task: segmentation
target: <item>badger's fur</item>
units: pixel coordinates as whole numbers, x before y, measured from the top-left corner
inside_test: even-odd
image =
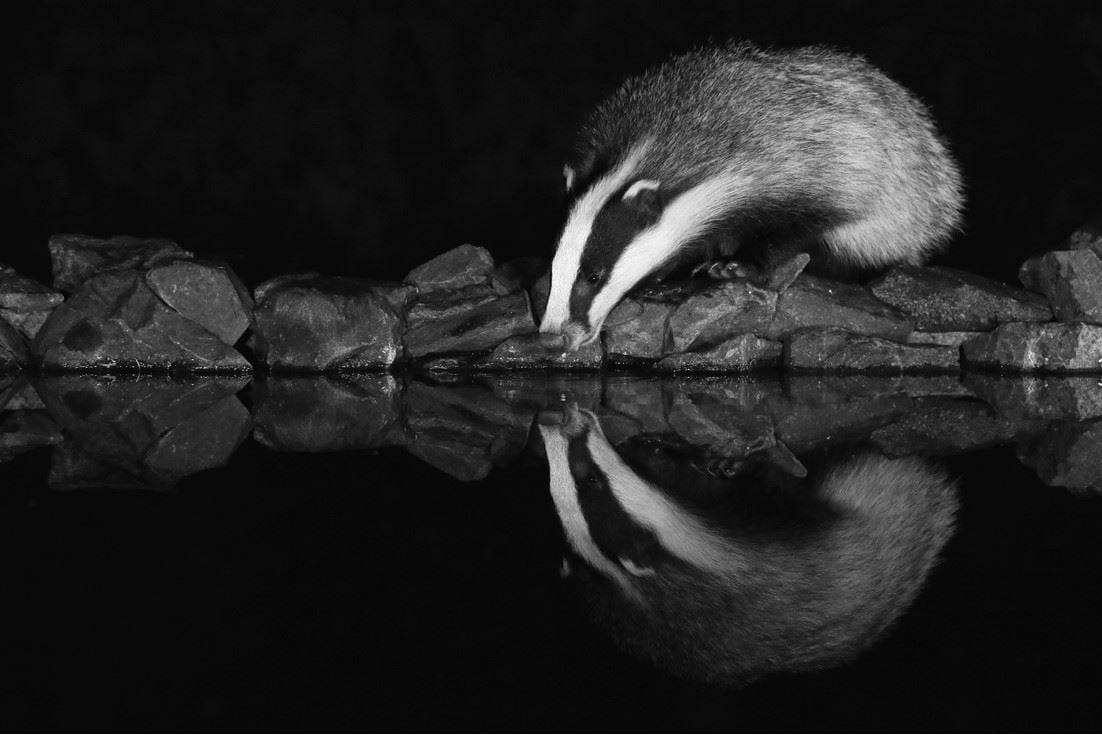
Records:
[[[573,349],[596,338],[607,315],[631,288],[672,261],[735,255],[742,259],[754,248],[775,257],[803,250],[843,266],[879,268],[898,263],[919,263],[944,244],[959,223],[962,203],[960,174],[921,101],[858,56],[820,47],[768,52],[743,43],[688,53],[627,82],[593,112],[583,129],[575,158],[564,169],[566,188],[572,203],[552,265],[550,293],[541,328],[545,342]]]
[[[952,532],[958,502],[954,485],[941,470],[918,458],[889,459],[875,452],[847,454],[818,468],[795,486],[761,485],[745,480],[703,504],[678,491],[692,472],[682,467],[674,484],[656,484],[653,468],[630,465],[608,441],[593,413],[568,408],[557,420],[541,414],[541,430],[549,462],[551,495],[576,563],[565,570],[584,597],[589,612],[627,650],[683,677],[734,685],[745,684],[768,673],[819,669],[843,663],[877,640],[913,602]]]

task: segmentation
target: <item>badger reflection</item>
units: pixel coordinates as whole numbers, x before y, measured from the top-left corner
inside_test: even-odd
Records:
[[[889,459],[875,453],[854,455],[813,470],[804,478],[755,471],[716,492],[714,477],[700,482],[687,464],[672,481],[666,471],[658,484],[653,467],[667,461],[627,463],[609,443],[593,413],[571,409],[539,418],[550,469],[550,490],[571,550],[584,563],[564,565],[564,571],[578,588],[590,613],[621,647],[683,677],[732,684],[743,684],[770,672],[811,670],[843,663],[876,640],[912,603],[952,531],[957,503],[954,485],[941,471],[916,458]]]

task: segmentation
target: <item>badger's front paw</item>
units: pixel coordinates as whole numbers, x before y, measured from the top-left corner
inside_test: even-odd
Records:
[[[692,270],[692,277],[704,276],[719,280],[732,280],[737,279],[756,280],[761,278],[762,274],[759,269],[752,265],[744,262],[732,260],[715,260],[702,263]]]

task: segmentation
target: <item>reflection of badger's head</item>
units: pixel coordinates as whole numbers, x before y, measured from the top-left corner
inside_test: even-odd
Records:
[[[744,518],[747,496],[770,492],[760,487],[730,487],[735,503],[691,511],[670,492],[642,479],[607,442],[593,413],[570,408],[561,414],[543,414],[540,421],[550,469],[551,493],[571,550],[583,563],[571,572],[591,614],[623,648],[683,677],[733,684],[745,683],[770,672],[821,669],[850,659],[879,637],[911,604],[951,533],[956,506],[955,487],[942,472],[917,459],[888,459],[873,452],[837,463],[797,490],[798,504],[787,510],[771,500],[763,504],[771,518]]]

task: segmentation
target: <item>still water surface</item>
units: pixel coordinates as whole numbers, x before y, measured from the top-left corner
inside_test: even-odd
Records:
[[[15,727],[56,728],[763,730],[1097,728],[1102,670],[1102,627],[1097,623],[1102,556],[1102,391],[1097,380],[978,378],[715,380],[528,376],[417,379],[380,376],[238,380],[112,379],[72,376],[0,380],[0,477],[8,622],[3,635],[5,720]]]

